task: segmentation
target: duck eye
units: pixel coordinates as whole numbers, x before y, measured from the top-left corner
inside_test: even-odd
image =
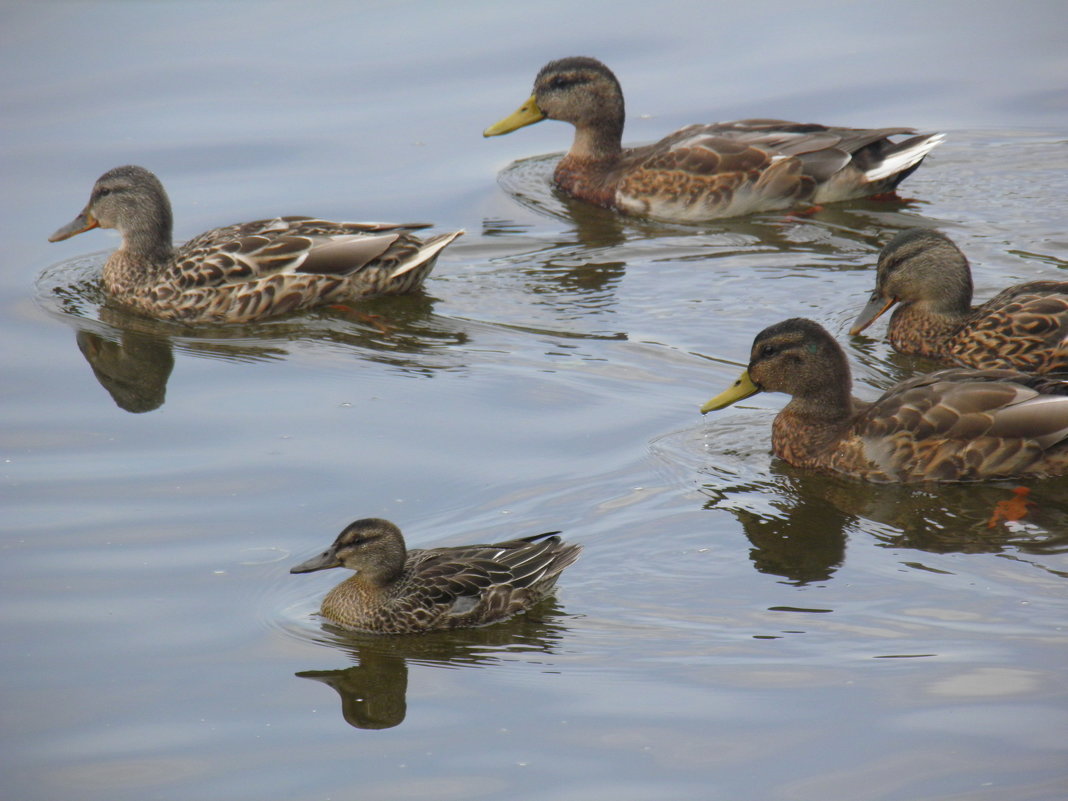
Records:
[[[776,346],[769,344],[762,346],[760,352],[760,356],[763,358],[774,356],[778,350]]]
[[[105,188],[100,188],[97,192],[97,197],[102,197],[106,196],[110,194],[112,190],[109,188],[103,187]]]
[[[361,548],[373,542],[378,538],[373,535],[360,535],[349,542],[349,546],[355,548]]]
[[[549,88],[554,90],[559,89],[563,89],[576,82],[575,80],[569,76],[558,75],[552,78],[549,83]]]

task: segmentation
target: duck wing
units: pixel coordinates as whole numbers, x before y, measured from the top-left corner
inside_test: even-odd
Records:
[[[1025,474],[1064,473],[1068,468],[1068,382],[1009,370],[977,370],[953,369],[920,376],[896,386],[864,410],[853,424],[853,433],[861,442],[868,458],[896,480],[966,480]]]
[[[306,217],[282,217],[237,224],[212,230],[192,239],[178,249],[172,271],[173,284],[181,289],[218,287],[255,281],[277,275],[298,274],[343,277],[350,276],[373,264],[395,269],[417,255],[424,243],[407,232],[427,227],[425,223],[360,223],[334,222]]]
[[[829,202],[865,196],[892,189],[919,165],[928,152],[945,138],[941,134],[917,135],[910,128],[854,129],[768,119],[753,119],[730,122],[687,126],[654,144],[626,151],[615,204],[629,213],[676,219],[706,219],[712,216],[734,216],[761,210],[788,208],[804,202]],[[911,135],[904,141],[896,142],[889,137]]]
[[[437,627],[475,625],[503,620],[531,606],[551,588],[560,572],[577,559],[582,546],[563,543],[555,532],[494,544],[411,551],[405,576],[395,588],[395,601],[398,613],[438,619]]]
[[[1010,287],[976,309],[961,328],[946,344],[946,352],[963,364],[980,367],[1006,366],[1037,373],[1068,373],[1068,282],[1044,281]]]

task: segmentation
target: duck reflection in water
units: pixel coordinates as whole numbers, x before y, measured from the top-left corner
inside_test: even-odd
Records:
[[[407,712],[406,696],[408,680],[408,671],[405,659],[400,655],[381,653],[374,649],[368,649],[364,652],[356,651],[360,664],[354,667],[332,670],[309,670],[296,673],[296,677],[316,680],[334,689],[340,696],[342,716],[347,723],[355,728],[366,729],[385,729],[397,726],[404,720]]]
[[[81,305],[66,302],[76,287],[70,287],[61,299],[65,322],[75,325],[77,346],[99,381],[120,408],[131,413],[144,413],[160,408],[165,402],[168,382],[175,365],[174,350],[231,362],[256,362],[277,361],[287,358],[290,344],[303,341],[335,342],[354,349],[364,359],[421,375],[431,375],[438,369],[461,369],[465,362],[445,346],[466,344],[470,337],[459,323],[433,314],[431,300],[424,297],[378,298],[367,301],[361,308],[381,313],[390,322],[386,329],[357,322],[346,315],[327,311],[313,312],[298,319],[205,328],[194,333],[175,324],[143,318],[116,307],[101,305],[95,311],[100,320],[89,319]]]
[[[877,527],[866,526],[887,547],[908,548],[931,553],[1006,553],[1043,554],[1068,552],[1068,478],[1062,477],[1030,483],[1025,487],[1005,481],[981,485],[942,485],[922,488],[896,485],[858,486],[842,481],[827,483],[826,498],[846,513],[881,524]],[[1019,514],[1007,516],[1000,512],[1008,501],[1018,497],[1021,489],[1026,490],[1027,503]]]
[[[483,222],[483,238],[497,255],[492,257],[496,264],[507,264],[507,275],[522,275],[527,291],[544,296],[556,292],[566,292],[569,302],[575,302],[574,293],[580,293],[583,307],[609,307],[615,304],[615,291],[625,274],[626,261],[616,257],[624,252],[618,247],[625,241],[616,219],[607,219],[604,226],[594,226],[594,234],[581,222],[584,216],[580,213],[577,218],[565,220],[570,230],[540,236],[528,233],[532,225],[502,218],[486,218]]]
[[[484,218],[480,248],[491,261],[502,266],[500,280],[505,283],[523,277],[523,290],[572,314],[577,307],[588,313],[618,309],[618,292],[628,268],[642,269],[665,262],[694,263],[702,269],[714,269],[720,259],[739,267],[767,267],[767,256],[790,254],[791,264],[800,260],[807,268],[863,269],[855,263],[854,252],[877,250],[885,232],[928,223],[914,213],[915,202],[859,200],[845,205],[833,205],[802,217],[771,214],[695,223],[669,223],[619,215],[610,210],[574,198],[551,184],[555,156],[514,161],[500,176],[501,186],[517,203],[542,218],[549,217],[563,224],[548,231],[529,215],[502,215]],[[627,333],[620,332],[617,339],[626,339]]]
[[[1022,488],[1008,481],[981,485],[875,485],[855,482],[832,475],[815,474],[780,462],[772,465],[773,480],[753,482],[744,486],[706,485],[701,492],[709,497],[706,508],[728,509],[738,519],[753,546],[750,556],[757,571],[785,577],[800,585],[830,579],[844,561],[849,536],[873,537],[887,547],[904,548],[931,553],[997,553],[1017,551],[1026,554],[1068,553],[1068,478],[1051,479]],[[1027,502],[1019,515],[1007,515],[1002,511],[1007,503],[1018,497],[1025,488]]]
[[[761,481],[742,486],[705,486],[701,492],[712,498],[704,504],[706,509],[727,509],[737,518],[752,546],[749,555],[755,569],[761,573],[780,576],[799,586],[829,580],[844,562],[848,530],[855,524],[857,519],[845,513],[808,485],[814,477],[804,476],[798,478],[778,474],[772,482]]]
[[[295,674],[299,678],[312,679],[333,688],[340,698],[342,716],[349,725],[362,729],[386,729],[399,725],[405,718],[407,711],[406,696],[409,678],[408,661],[430,668],[489,667],[519,660],[544,663],[546,654],[551,656],[567,629],[558,621],[564,616],[558,603],[550,597],[524,614],[504,622],[480,628],[427,633],[416,637],[386,637],[356,633],[328,624],[323,627],[331,642],[349,653],[358,664],[349,668],[301,671]]]
[[[157,409],[164,403],[167,383],[174,366],[174,358],[171,346],[167,340],[128,331],[122,333],[120,341],[114,341],[86,330],[77,331],[76,339],[79,349],[90,365],[97,380],[108,392],[119,407],[131,413],[143,413]]]

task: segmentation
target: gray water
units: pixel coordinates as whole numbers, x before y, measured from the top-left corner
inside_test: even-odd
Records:
[[[987,527],[993,510],[1017,484],[900,489],[808,475],[770,457],[770,420],[785,398],[770,394],[702,419],[697,406],[736,378],[756,331],[787,316],[813,316],[843,339],[863,398],[930,364],[892,354],[877,323],[870,339],[845,333],[869,291],[879,245],[904,226],[935,226],[953,237],[973,261],[977,296],[1068,270],[1068,50],[1063,3],[934,3],[450,3],[81,3],[7,3],[0,7],[3,195],[2,362],[0,629],[0,794],[5,799],[784,799],[1050,801],[1068,796],[1066,655],[1068,480],[1028,482],[1035,505],[1026,519]],[[628,99],[627,141],[651,141],[686,123],[756,116],[947,131],[948,139],[902,187],[903,201],[846,203],[803,217],[772,215],[686,227],[627,220],[562,199],[549,188],[551,157],[568,146],[570,129],[553,121],[487,141],[480,131],[519,105],[544,61],[573,53],[602,57],[619,75]],[[102,305],[95,278],[116,237],[97,230],[56,245],[45,238],[81,208],[97,175],[126,162],[157,172],[172,195],[179,240],[221,224],[289,213],[341,219],[423,220],[468,234],[445,252],[423,295],[367,303],[387,330],[332,310],[253,326],[188,328],[145,320]],[[351,636],[324,626],[315,610],[340,571],[292,577],[287,568],[322,548],[354,517],[392,518],[415,547],[460,544],[559,529],[586,549],[549,604],[499,627],[410,638]]]

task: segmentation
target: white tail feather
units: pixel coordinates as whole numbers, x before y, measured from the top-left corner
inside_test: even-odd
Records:
[[[865,177],[869,182],[874,182],[888,178],[901,172],[916,164],[945,139],[945,133],[936,133],[918,142],[910,148],[897,152],[889,156],[878,165],[865,173]]]

